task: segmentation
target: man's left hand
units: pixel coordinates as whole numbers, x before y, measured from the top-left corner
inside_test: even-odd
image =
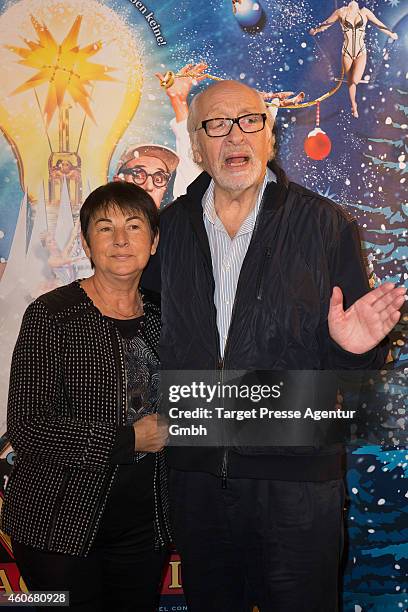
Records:
[[[339,287],[334,287],[330,303],[328,322],[330,337],[344,350],[357,354],[365,353],[375,347],[391,330],[396,324],[401,316],[399,310],[404,304],[406,289],[402,287],[397,287],[392,283],[386,282],[357,300],[351,307],[344,311],[343,306],[343,293]]]

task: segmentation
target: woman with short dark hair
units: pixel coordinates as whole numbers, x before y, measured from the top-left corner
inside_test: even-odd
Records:
[[[80,610],[127,610],[146,612],[156,610],[163,561],[169,538],[167,513],[166,470],[162,451],[167,437],[167,427],[160,423],[156,414],[159,398],[159,362],[157,351],[160,328],[160,312],[157,296],[139,289],[140,277],[158,243],[158,212],[152,198],[142,189],[130,183],[114,182],[98,188],[85,199],[80,215],[84,249],[94,268],[94,276],[56,289],[38,298],[27,308],[13,356],[8,407],[8,434],[16,454],[14,466],[6,489],[1,528],[11,536],[16,561],[29,590],[70,591],[70,608]]]

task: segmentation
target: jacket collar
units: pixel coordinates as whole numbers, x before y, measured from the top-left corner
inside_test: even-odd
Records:
[[[194,229],[205,257],[210,268],[212,267],[210,248],[203,218],[203,212],[202,199],[210,183],[211,179],[210,174],[203,172],[188,186],[186,196],[182,199],[184,207],[189,215],[190,221]],[[274,212],[283,206],[288,192],[288,188],[278,180],[278,182],[269,182],[266,187],[263,197],[262,209],[258,213],[269,212]],[[268,165],[273,171],[273,166]]]
[[[56,289],[40,297],[46,304],[53,314],[59,315],[60,320],[64,321],[78,318],[85,315],[90,311],[96,313],[99,317],[103,317],[102,313],[96,307],[84,289],[79,285],[82,279],[78,279],[67,285]],[[146,290],[140,287],[139,289],[141,293],[143,302],[144,313],[147,318],[158,313],[160,308],[160,295],[152,291]]]
[[[188,202],[186,202],[188,210],[191,211],[191,208],[197,208],[202,216],[202,199],[210,183],[211,179],[210,175],[204,171],[187,187],[187,196]],[[277,210],[283,205],[286,198],[288,188],[282,183],[278,179],[277,182],[269,182],[264,193],[268,195],[262,207],[267,210]],[[273,171],[275,170],[269,162],[268,167]]]

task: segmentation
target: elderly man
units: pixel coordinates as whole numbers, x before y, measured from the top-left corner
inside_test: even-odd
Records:
[[[356,223],[342,208],[296,184],[290,183],[273,159],[274,141],[271,122],[260,93],[238,82],[226,81],[212,85],[194,98],[189,110],[188,125],[194,158],[204,171],[189,187],[186,194],[164,210],[161,219],[162,332],[160,354],[164,369],[210,370],[215,368],[237,370],[370,369],[383,366],[387,348],[379,345],[398,320],[405,291],[388,283],[370,292],[361,256]],[[287,447],[252,449],[194,447],[168,449],[172,517],[176,545],[181,555],[183,584],[190,612],[249,612],[255,604],[263,612],[331,612],[337,609],[337,585],[342,543],[342,512],[344,496],[341,453],[336,449]]]
[[[204,74],[209,66],[204,61],[195,64],[189,63],[183,66],[178,72],[179,78],[174,78],[171,84],[166,84],[166,76],[161,72],[155,74],[164,89],[175,115],[169,123],[176,139],[176,150],[179,161],[173,187],[173,194],[174,198],[184,195],[187,187],[201,172],[201,168],[193,160],[191,153],[191,146],[187,128],[188,106],[188,97],[193,86],[205,78]],[[302,102],[305,92],[300,92],[296,95],[290,91],[283,92],[262,92],[262,96],[266,99],[273,100],[281,106],[285,106]],[[274,121],[278,107],[271,106],[267,109]],[[196,76],[188,76],[192,74]]]

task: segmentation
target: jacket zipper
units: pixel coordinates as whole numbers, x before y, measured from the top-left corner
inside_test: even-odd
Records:
[[[271,257],[272,251],[271,247],[266,247],[259,276],[257,285],[256,296],[258,300],[261,300],[263,295],[263,281],[266,264],[268,259]]]
[[[235,314],[238,295],[241,291],[242,283],[240,283],[238,278],[238,283],[231,314],[231,318],[224,350],[224,357],[219,359],[219,368],[221,371],[221,383],[223,386],[224,375],[224,371],[226,363],[226,358],[229,346],[232,326]],[[221,469],[221,486],[224,490],[227,488],[229,452],[228,447],[224,447]],[[261,202],[251,238],[247,253],[250,249],[258,229],[260,216],[264,205],[266,188],[261,201]],[[261,273],[263,276],[263,271],[265,264],[265,257],[262,266]],[[219,341],[217,345],[218,355],[219,353]],[[269,246],[265,251],[271,250]],[[242,265],[241,267],[240,276],[242,269]]]
[[[223,455],[221,469],[221,485],[222,489],[227,489],[228,467],[228,448],[224,447],[223,451]],[[223,387],[224,379],[224,369],[225,361],[220,357],[218,364],[218,369],[220,370],[221,382],[221,387]],[[225,350],[224,353],[225,356]]]
[[[215,305],[213,305],[213,323],[215,331],[215,336],[217,356],[216,361],[216,370],[220,371],[221,381],[221,385],[223,385],[224,375],[224,360],[221,356],[220,347],[220,338],[217,325],[216,316],[216,312]],[[223,489],[227,489],[228,463],[228,449],[224,447],[223,456],[221,470],[221,485]]]

